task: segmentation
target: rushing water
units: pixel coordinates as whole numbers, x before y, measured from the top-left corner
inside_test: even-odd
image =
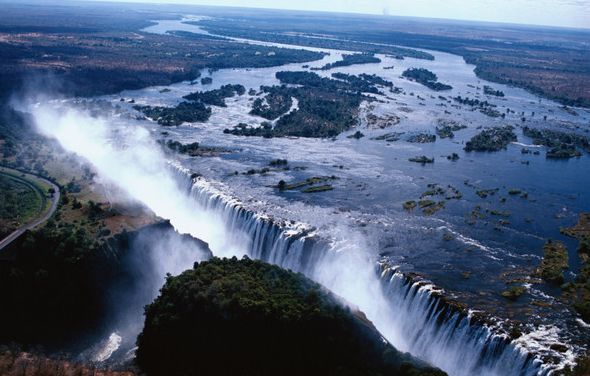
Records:
[[[590,168],[588,155],[568,161],[553,161],[521,152],[522,145],[510,145],[506,152],[473,154],[462,152],[462,143],[478,132],[478,126],[516,124],[524,111],[530,124],[539,125],[546,114],[550,126],[587,130],[589,113],[580,109],[577,116],[520,89],[484,82],[473,75],[473,68],[457,56],[432,51],[435,61],[408,59],[401,61],[381,55],[382,63],[352,66],[319,73],[328,76],[335,71],[353,74],[375,73],[403,88],[406,94],[381,98],[380,103],[364,104],[363,114],[398,115],[401,123],[387,129],[372,129],[360,122],[365,139],[352,140],[343,135],[334,140],[300,139],[261,139],[224,135],[222,131],[240,122],[258,124],[263,120],[248,114],[252,98],[248,95],[227,100],[227,108],[213,108],[213,117],[205,124],[193,124],[167,129],[170,139],[220,147],[232,151],[211,158],[180,158],[173,170],[182,194],[191,196],[191,205],[180,199],[171,204],[142,200],[152,210],[216,246],[213,251],[221,252],[224,244],[236,245],[221,255],[247,255],[307,274],[364,311],[386,338],[401,350],[408,351],[454,375],[532,375],[546,373],[551,369],[534,356],[550,355],[563,365],[572,360],[573,348],[562,354],[547,349],[552,343],[589,337],[588,329],[576,322],[575,316],[561,309],[538,312],[530,309],[532,299],[554,301],[555,291],[540,285],[532,287],[518,303],[508,303],[498,294],[506,285],[505,273],[524,276],[538,263],[544,238],[559,236],[559,226],[574,224],[576,213],[590,210],[590,175],[582,173]],[[213,89],[225,84],[241,84],[248,88],[277,84],[276,71],[305,69],[298,63],[279,67],[255,69],[228,69],[204,74],[213,77],[213,85],[184,82],[169,86],[167,93],[156,87],[105,97],[132,116],[136,112],[119,98],[133,98],[137,104],[173,105],[190,92]],[[506,98],[486,98],[502,111],[509,107],[516,112],[504,120],[490,118],[466,108],[455,107],[426,88],[400,78],[401,71],[411,67],[423,67],[434,71],[442,82],[450,83],[455,88],[444,96],[484,97],[480,90],[484,83],[506,92]],[[455,186],[463,192],[463,199],[447,203],[446,209],[432,217],[405,213],[400,206],[406,200],[417,199],[429,183]],[[445,303],[440,294],[450,296],[500,317],[517,318],[530,325],[524,338],[512,343],[492,327]],[[457,120],[469,127],[456,133],[456,137],[429,144],[376,141],[370,138],[389,132],[432,132],[439,119]],[[334,191],[324,194],[279,193],[273,187],[279,180],[292,181],[313,176],[338,176]],[[469,226],[464,218],[475,206],[512,211],[509,226],[498,226],[492,217]],[[223,242],[212,232],[199,232],[190,223],[190,215],[210,212],[223,230]],[[263,175],[244,175],[248,169],[264,167],[275,158],[287,158],[294,169]],[[164,33],[172,29],[204,33],[200,28],[177,21],[162,21],[144,31]],[[433,167],[408,163],[406,158],[423,154],[437,158]],[[314,68],[338,60],[345,51],[321,50],[331,54],[309,65]],[[483,200],[471,188],[500,188],[498,196]],[[160,126],[129,120],[133,127],[146,127],[159,138]],[[529,193],[529,199],[508,196],[507,189],[518,188]],[[455,151],[461,155],[460,162],[450,162],[443,157]],[[233,39],[244,43],[288,47],[271,43]],[[417,283],[405,277],[409,271],[422,276]],[[141,183],[159,185],[158,175]],[[205,177],[194,181],[189,177],[194,170]],[[570,241],[571,259],[575,260],[575,244]],[[552,331],[552,336],[534,335],[542,330]],[[530,145],[530,140],[519,134],[519,142]],[[446,289],[438,291],[426,278]],[[443,240],[443,234],[453,234],[453,240]],[[532,325],[533,318],[542,322],[545,326]],[[506,204],[499,203],[499,196],[506,196]]]

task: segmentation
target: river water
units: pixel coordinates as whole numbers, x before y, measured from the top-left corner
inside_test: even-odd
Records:
[[[573,114],[554,102],[540,98],[521,89],[484,81],[475,76],[473,67],[458,56],[429,50],[435,61],[412,59],[399,60],[379,54],[382,63],[358,65],[316,72],[327,77],[336,72],[376,74],[402,88],[404,93],[377,97],[379,101],[363,105],[359,127],[332,139],[279,138],[267,139],[227,135],[222,131],[239,123],[258,124],[265,120],[248,114],[254,97],[248,95],[227,99],[227,108],[214,107],[210,121],[165,129],[170,139],[223,148],[230,151],[206,158],[177,157],[182,167],[202,175],[212,187],[238,202],[250,211],[277,221],[295,221],[312,227],[335,248],[359,253],[362,258],[382,261],[402,272],[417,276],[443,289],[445,295],[491,315],[500,322],[505,319],[518,320],[526,325],[525,336],[520,339],[521,346],[547,354],[550,344],[563,343],[569,346],[568,352],[550,354],[563,364],[568,363],[590,338],[590,329],[559,301],[559,290],[543,284],[527,283],[527,293],[513,303],[499,295],[511,279],[526,279],[541,260],[543,243],[549,238],[563,240],[568,246],[573,273],[580,267],[575,242],[560,235],[558,228],[575,225],[578,213],[590,211],[590,159],[588,154],[568,160],[546,160],[543,148],[528,147],[540,151],[540,155],[521,153],[521,149],[532,142],[517,127],[518,141],[502,151],[493,153],[466,153],[462,145],[484,127],[511,124],[519,127],[523,111],[527,119],[526,125],[566,129],[585,134],[590,130],[590,112],[580,108]],[[280,67],[249,69],[228,69],[201,72],[214,80],[211,85],[183,82],[165,87],[154,87],[102,97],[135,116],[132,106],[119,98],[133,99],[139,105],[174,105],[191,92],[214,89],[226,84],[240,84],[256,90],[262,85],[279,85],[275,72],[306,70],[339,60],[349,52],[235,39],[239,42],[255,45],[305,49],[329,53],[323,59],[306,64],[288,64]],[[429,184],[454,187],[462,193],[461,199],[447,201],[444,209],[432,216],[424,216],[419,210],[409,213],[401,207],[406,200],[418,200]],[[321,193],[281,192],[272,187],[280,180],[296,181],[313,176],[335,176],[333,191]],[[429,69],[438,75],[439,81],[453,85],[451,92],[436,93],[419,84],[402,79],[401,72],[412,67]],[[456,121],[468,128],[455,132],[454,139],[437,139],[436,143],[418,144],[404,141],[404,137],[420,132],[433,134],[440,120]],[[499,111],[514,110],[505,119],[489,117],[466,106],[455,106],[455,102],[439,99],[439,93],[449,99],[458,95],[489,100]],[[156,33],[180,30],[203,34],[208,33],[195,25],[166,20],[142,31]],[[332,276],[323,282],[363,309],[367,304],[361,296],[363,290],[353,291]],[[396,115],[401,122],[386,129],[370,128],[363,119],[370,113],[380,116]],[[244,175],[247,170],[267,167],[270,160],[287,158],[292,169],[264,174]],[[486,214],[486,218],[470,224],[469,215],[477,206],[484,210],[510,212],[507,218]],[[155,138],[162,138],[163,128],[152,122],[134,120],[132,124],[148,128]],[[391,331],[375,322],[388,339],[403,350],[412,350]],[[434,164],[425,166],[408,162],[408,158],[425,154],[436,159]],[[371,139],[392,132],[405,133],[400,141],[390,142]],[[505,92],[504,99],[483,95],[483,84]],[[464,374],[455,367],[425,355],[423,356],[453,374]],[[476,189],[497,189],[498,193],[487,198],[478,197]],[[359,140],[346,137],[359,129],[367,136]],[[513,188],[529,193],[527,198],[507,193]],[[461,158],[453,163],[445,157],[456,152]],[[198,22],[199,16],[185,19]],[[530,305],[533,301],[551,304]],[[510,222],[500,225],[501,218]]]

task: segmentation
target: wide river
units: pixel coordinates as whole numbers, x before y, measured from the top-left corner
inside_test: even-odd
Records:
[[[545,284],[524,282],[527,292],[514,302],[499,295],[511,280],[527,280],[541,259],[543,243],[549,238],[564,241],[569,248],[571,266],[566,278],[571,279],[580,266],[576,241],[562,236],[558,229],[576,224],[578,213],[590,211],[590,159],[588,154],[567,160],[545,159],[545,148],[529,145],[533,142],[522,134],[521,112],[525,114],[526,125],[565,129],[585,134],[590,130],[590,113],[586,110],[567,111],[558,104],[513,87],[487,82],[476,77],[473,66],[465,63],[462,57],[428,50],[435,57],[433,61],[406,58],[401,60],[379,54],[382,63],[357,65],[316,72],[327,77],[336,72],[376,74],[403,89],[404,93],[378,97],[379,101],[363,104],[358,127],[333,139],[278,138],[268,139],[227,135],[222,131],[239,123],[258,124],[265,120],[248,114],[254,97],[248,94],[228,99],[226,108],[213,107],[213,115],[208,122],[165,128],[148,121],[138,121],[158,139],[165,130],[169,139],[222,148],[228,152],[200,158],[178,157],[184,167],[200,174],[215,187],[241,202],[249,209],[281,220],[301,222],[315,227],[318,234],[344,249],[351,243],[375,260],[382,259],[408,273],[414,273],[444,289],[447,296],[499,318],[518,320],[526,324],[528,334],[521,341],[530,348],[546,347],[559,341],[578,350],[590,339],[590,328],[559,301],[560,290]],[[174,105],[191,92],[214,89],[226,84],[240,84],[257,91],[261,85],[279,85],[275,72],[308,70],[339,60],[347,52],[234,39],[254,45],[307,49],[329,53],[324,59],[306,64],[291,64],[270,68],[203,71],[203,77],[210,76],[214,83],[184,82],[164,87],[154,87],[103,97],[135,116],[133,105],[120,99],[132,100],[141,105]],[[464,143],[485,126],[515,125],[519,142],[510,144],[506,150],[492,153],[464,152]],[[402,208],[404,201],[419,199],[430,183],[448,190],[453,187],[461,193],[460,199],[447,200],[445,208],[430,217],[418,210],[408,212]],[[311,194],[294,191],[282,192],[273,187],[281,180],[294,182],[314,176],[335,176],[333,191]],[[401,77],[403,70],[416,67],[429,69],[438,75],[439,81],[453,85],[452,91],[438,93]],[[434,134],[436,126],[445,121],[454,121],[467,127],[450,139],[438,139],[433,143],[410,143],[406,138],[419,133]],[[489,117],[467,106],[459,106],[449,98],[457,95],[490,101],[500,113],[512,109],[505,119]],[[144,32],[161,33],[180,30],[203,34],[207,32],[197,26],[177,21],[159,21]],[[270,160],[287,158],[292,169],[264,174],[243,174],[249,170],[267,167]],[[385,129],[367,123],[369,113],[381,118],[396,116],[400,122]],[[421,155],[435,157],[435,163],[423,166],[407,159]],[[484,84],[505,92],[504,98],[483,95]],[[374,140],[379,136],[392,132],[403,133],[398,141]],[[482,189],[499,189],[494,195],[482,198],[475,192]],[[359,140],[346,137],[360,129],[365,136]],[[476,221],[470,221],[473,209],[484,214]],[[459,161],[450,161],[445,157],[453,153],[459,154]],[[509,194],[510,189],[526,192],[526,196]],[[525,145],[539,154],[521,152]]]

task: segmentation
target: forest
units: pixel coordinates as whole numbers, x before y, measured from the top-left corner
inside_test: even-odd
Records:
[[[260,261],[216,258],[195,264],[194,268],[176,277],[169,277],[158,298],[146,308],[145,328],[138,338],[137,363],[150,376],[202,374],[200,375],[227,375],[231,374],[250,375],[356,375],[443,376],[444,372],[431,368],[398,351],[384,340],[362,313],[343,306],[341,300],[322,287],[303,276]],[[232,358],[232,362],[224,361],[229,353]]]

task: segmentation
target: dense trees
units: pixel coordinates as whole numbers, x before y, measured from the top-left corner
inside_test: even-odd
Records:
[[[452,86],[438,82],[438,78],[436,74],[426,69],[422,68],[410,68],[403,72],[402,76],[415,81],[435,91],[442,91],[451,90]]]
[[[274,120],[289,110],[293,104],[293,102],[290,91],[280,87],[275,86],[271,87],[262,87],[261,90],[266,94],[264,98],[258,98],[254,100],[250,114],[262,117],[269,120]]]
[[[505,126],[503,127],[497,127],[485,129],[478,134],[471,138],[471,140],[467,142],[464,148],[465,151],[498,151],[506,148],[509,143],[517,141],[517,137],[512,126]]]
[[[231,85],[233,84],[222,85],[219,89],[203,92],[199,92],[188,94],[182,98],[192,101],[200,102],[206,105],[212,105],[220,107],[226,107],[225,100],[226,98],[230,98],[236,95],[242,96],[246,91],[244,86],[239,84]]]
[[[14,259],[0,263],[0,293],[3,307],[0,311],[0,341],[17,340],[22,343],[55,342],[71,339],[82,330],[97,324],[102,313],[97,292],[88,272],[88,263],[90,255],[96,250],[97,246],[86,230],[69,225],[57,228],[52,221],[42,230],[27,233],[13,244],[11,249],[2,251],[14,255]]]
[[[188,102],[184,101],[174,107],[162,107],[158,106],[154,107],[150,106],[134,106],[134,109],[141,112],[161,125],[166,126],[177,126],[187,122],[204,122],[208,120],[212,113],[211,108],[207,107],[201,102]]]
[[[137,363],[149,376],[168,375],[285,375],[443,375],[444,373],[422,366],[417,366],[409,356],[399,352],[383,339],[363,314],[342,306],[340,300],[319,285],[302,276],[259,261],[228,259],[215,259],[199,264],[177,277],[169,277],[160,295],[146,310],[145,328],[138,338]]]
[[[484,94],[494,96],[500,97],[504,97],[505,96],[504,92],[495,89],[489,86],[485,85],[484,84],[483,90],[484,88]]]
[[[379,92],[372,82],[378,82],[378,78],[367,75],[364,79],[357,76],[345,76],[346,80],[325,78],[311,72],[288,72],[284,71],[276,73],[276,77],[284,84],[293,85],[300,87],[278,86],[262,89],[271,95],[271,102],[267,101],[266,105],[262,102],[254,103],[253,113],[265,115],[270,118],[285,110],[288,98],[292,97],[298,99],[298,108],[283,116],[277,121],[274,127],[270,124],[264,124],[259,127],[250,127],[246,124],[240,124],[232,129],[228,129],[224,131],[235,135],[273,137],[293,136],[304,137],[333,137],[357,124],[357,115],[360,104],[363,100],[372,100],[372,98],[363,95],[361,91],[374,92]],[[357,85],[359,81],[363,81],[363,85]]]
[[[374,56],[374,54],[368,53],[363,53],[361,54],[346,54],[342,55],[342,59],[332,63],[329,63],[318,69],[321,70],[328,70],[339,67],[344,67],[359,64],[381,63],[381,59]]]

